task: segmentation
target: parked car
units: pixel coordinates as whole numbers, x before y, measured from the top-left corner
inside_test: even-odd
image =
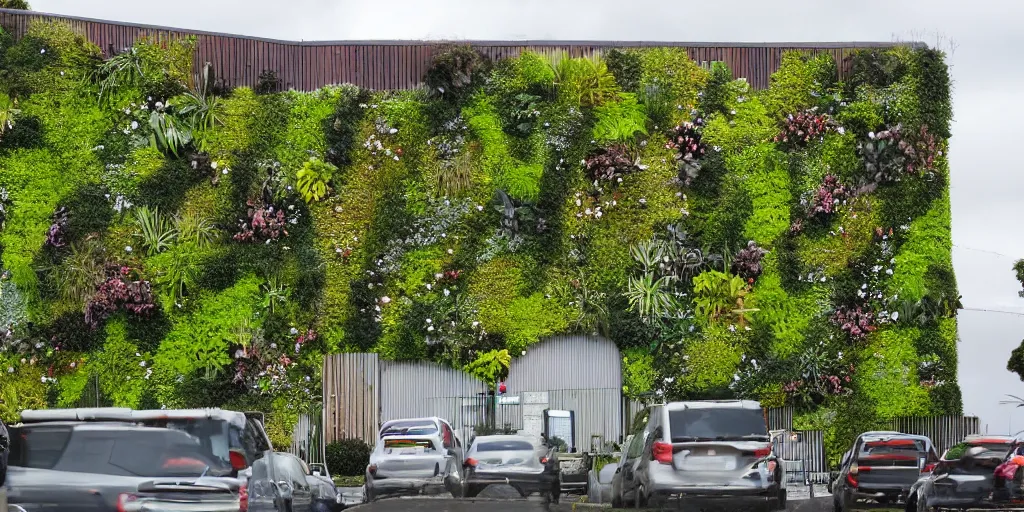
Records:
[[[201,444],[199,439],[186,433],[169,429],[110,422],[46,422],[13,426],[8,485],[10,503],[17,508],[31,512],[38,510],[60,510],[64,512],[127,512],[149,510],[179,511],[244,512],[249,508],[246,482],[230,476],[233,470],[229,464]]]
[[[143,410],[135,410],[124,408],[79,408],[67,409],[26,410],[21,413],[22,424],[30,424],[55,421],[90,422],[125,422],[146,426],[166,428],[183,431],[198,438],[205,448],[230,465],[236,473],[245,471],[253,462],[272,450],[272,445],[260,419],[261,413],[244,413],[219,409]]]
[[[1010,436],[973,435],[946,451],[934,466],[926,466],[927,473],[911,486],[905,508],[911,512],[922,512],[939,508],[989,508],[1012,499],[1014,494],[1019,495],[1021,483],[1019,468],[1013,468],[1010,481],[997,475],[997,470],[1024,450],[1024,443]]]
[[[773,450],[763,411],[759,403],[754,401],[724,400],[677,402],[655,406],[640,420],[612,480],[612,506],[620,506],[629,499],[638,507],[675,497],[692,502],[706,502],[772,511],[786,508],[786,489],[782,466]]]
[[[462,463],[464,459],[464,449],[461,441],[448,422],[437,417],[427,418],[403,419],[386,422],[380,429],[378,439],[366,470],[364,489],[364,500],[368,503],[385,496],[414,494],[432,494],[447,491],[456,494],[462,489],[455,484],[462,481]]]
[[[466,454],[461,494],[465,497],[473,498],[491,484],[509,484],[525,498],[534,492],[543,495],[552,503],[558,503],[561,492],[559,463],[557,450],[538,439],[515,435],[496,435],[475,437]]]
[[[828,486],[833,498],[834,510],[843,512],[873,508],[890,508],[897,504],[905,502],[912,486],[938,462],[939,458],[932,442],[928,437],[889,431],[874,431],[861,434],[841,459],[840,468],[835,478]]]
[[[123,425],[144,426],[182,432],[196,439],[201,446],[229,468],[229,476],[238,478],[245,487],[248,512],[304,512],[312,508],[312,500],[304,501],[300,493],[299,506],[295,508],[290,475],[291,468],[286,465],[287,460],[269,456],[273,453],[271,443],[263,425],[261,413],[246,413],[217,409],[161,410],[135,410],[124,408],[80,408],[68,409],[26,410],[22,412],[22,426],[41,426],[59,422],[70,424],[119,423]]]

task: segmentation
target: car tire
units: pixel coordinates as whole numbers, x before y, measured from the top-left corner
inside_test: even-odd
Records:
[[[612,508],[622,508],[624,502],[621,491],[621,486],[617,490],[613,482],[612,491],[611,502]]]
[[[465,486],[464,498],[475,498],[481,493],[484,488],[484,486],[469,484]]]
[[[634,499],[634,508],[638,509],[643,508],[647,506],[647,492],[645,487],[641,483],[637,488],[635,492]]]
[[[371,503],[375,500],[375,496],[373,492],[372,487],[364,484],[363,488],[364,492],[364,496],[363,499],[364,503]]]
[[[779,510],[786,510],[787,505],[788,495],[787,489],[784,488],[779,491],[778,505],[777,508]]]

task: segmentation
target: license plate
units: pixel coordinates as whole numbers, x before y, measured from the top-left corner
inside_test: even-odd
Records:
[[[719,470],[730,471],[736,469],[736,461],[734,457],[711,456],[703,457],[692,457],[685,459],[683,466],[687,469],[700,470]]]

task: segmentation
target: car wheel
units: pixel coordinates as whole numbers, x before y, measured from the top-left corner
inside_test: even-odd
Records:
[[[364,494],[364,500],[363,498],[364,503],[371,503],[374,501],[375,497],[373,492],[372,487],[364,484],[363,488]]]
[[[785,510],[787,506],[788,493],[786,489],[784,488],[779,490],[778,510]]]
[[[634,502],[634,508],[638,509],[643,508],[647,506],[647,498],[646,489],[643,485],[639,485],[635,491]]]
[[[833,498],[833,508],[834,512],[842,512],[842,508],[841,503],[839,497],[834,495]]]
[[[613,481],[612,489],[611,504],[613,508],[622,508],[624,500],[623,501],[621,486],[616,486]]]

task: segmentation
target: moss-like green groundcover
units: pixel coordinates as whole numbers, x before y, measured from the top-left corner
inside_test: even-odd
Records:
[[[371,92],[343,84],[308,93],[278,92],[273,75],[265,74],[257,88],[223,89],[211,71],[193,77],[190,42],[142,43],[104,62],[96,48],[63,24],[36,22],[21,41],[0,41],[0,248],[2,255],[0,416],[10,420],[19,408],[75,405],[87,394],[108,404],[133,407],[227,406],[270,411],[275,440],[285,443],[296,414],[317,397],[324,353],[371,350],[393,360],[435,360],[491,379],[504,361],[547,336],[566,333],[602,333],[623,349],[624,393],[672,398],[751,397],[769,406],[797,405],[799,428],[827,427],[828,442],[839,446],[854,432],[895,416],[961,413],[956,374],[956,286],[951,261],[947,144],[951,116],[947,67],[940,51],[904,47],[856,52],[845,82],[829,56],[786,55],[768,90],[753,91],[719,62],[702,69],[680,48],[614,49],[589,58],[527,54],[491,63],[467,47],[451,46],[438,54],[419,91]]]

